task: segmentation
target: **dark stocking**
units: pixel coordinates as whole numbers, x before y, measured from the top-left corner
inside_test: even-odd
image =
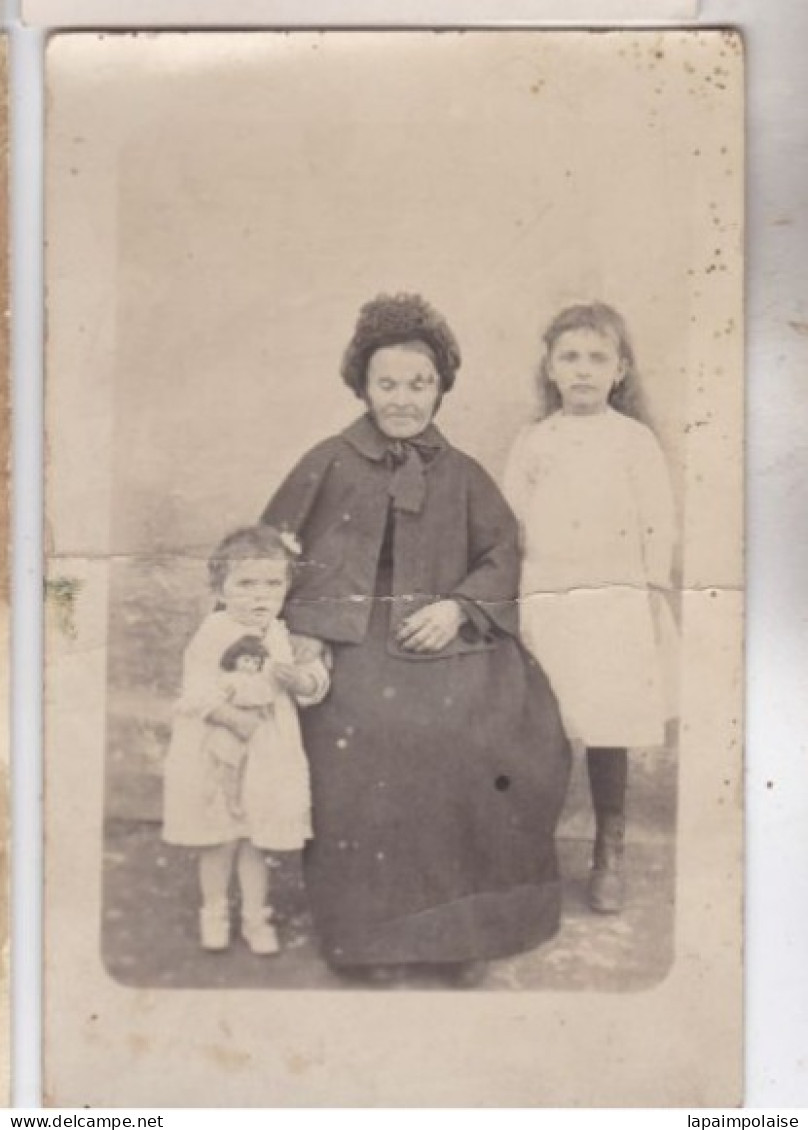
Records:
[[[614,747],[588,747],[587,752],[587,766],[593,806],[596,818],[596,823],[600,823],[603,817],[624,815],[627,784],[628,757],[626,748]]]
[[[587,764],[595,817],[596,831],[593,856],[593,865],[589,886],[589,902],[592,909],[602,913],[619,913],[624,903],[624,886],[623,865],[625,826],[625,805],[627,785],[627,749],[613,747],[601,748],[589,747],[587,751]]]

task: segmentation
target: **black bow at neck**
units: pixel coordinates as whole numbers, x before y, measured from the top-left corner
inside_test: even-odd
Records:
[[[373,460],[383,462],[394,471],[388,489],[396,510],[414,514],[421,513],[426,493],[426,470],[438,454],[449,445],[433,423],[417,436],[406,440],[394,439],[385,435],[367,414],[344,431],[343,435],[360,453]]]

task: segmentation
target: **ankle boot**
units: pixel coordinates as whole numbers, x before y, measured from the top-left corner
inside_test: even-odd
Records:
[[[605,814],[598,818],[592,868],[589,885],[589,904],[592,909],[600,913],[613,914],[623,910],[625,890],[623,864],[625,837],[625,817],[621,814]]]
[[[278,953],[280,949],[279,937],[271,920],[271,911],[265,908],[261,908],[256,911],[242,911],[241,930],[242,936],[252,953],[258,956],[270,956]]]

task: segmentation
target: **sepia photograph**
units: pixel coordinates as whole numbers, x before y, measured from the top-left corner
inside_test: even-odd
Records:
[[[741,766],[743,65],[740,40],[730,32],[398,32],[56,35],[48,47],[47,668],[46,813],[46,1068],[48,1101],[180,1105],[718,1105],[739,1101],[741,1072]],[[462,1017],[463,1047],[446,1046]]]

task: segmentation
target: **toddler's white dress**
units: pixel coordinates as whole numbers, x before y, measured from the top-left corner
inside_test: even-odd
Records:
[[[669,587],[675,531],[674,507],[666,461],[654,434],[644,425],[609,408],[601,414],[580,416],[557,413],[525,429],[516,440],[506,469],[505,492],[522,525],[524,556],[520,588],[520,621],[524,642],[546,671],[556,693],[569,735],[591,746],[616,747],[651,746],[663,743],[665,720],[673,715],[671,676],[676,631],[665,597],[648,586]]]
[[[172,736],[164,767],[164,811],[163,838],[170,843],[188,846],[211,846],[246,837],[258,848],[273,850],[297,850],[311,835],[311,803],[308,767],[301,737],[296,702],[303,707],[323,700],[330,684],[322,644],[291,635],[281,620],[272,621],[261,638],[269,656],[264,665],[269,680],[273,661],[296,664],[314,677],[312,695],[293,698],[277,683],[273,684],[272,703],[246,746],[239,807],[244,816],[234,814],[207,740],[214,725],[206,720],[214,709],[231,701],[219,664],[227,648],[246,635],[257,636],[261,634],[232,618],[226,611],[211,612],[189,644],[184,657],[182,695],[175,709]]]

